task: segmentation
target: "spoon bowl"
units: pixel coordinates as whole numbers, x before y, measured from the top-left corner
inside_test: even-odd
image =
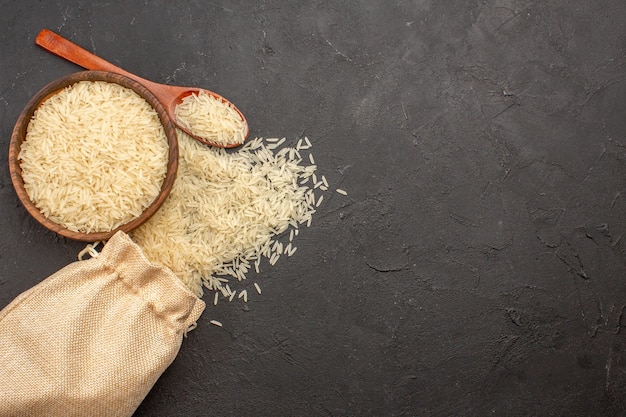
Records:
[[[233,148],[242,145],[242,143],[224,144],[220,144],[213,142],[195,134],[181,124],[176,119],[176,107],[183,102],[185,98],[193,94],[198,95],[201,93],[209,94],[223,103],[231,107],[239,116],[243,122],[243,138],[244,142],[247,137],[249,132],[249,127],[245,117],[237,107],[220,95],[205,89],[190,87],[182,87],[159,84],[145,80],[143,81],[151,85],[149,88],[158,88],[158,86],[172,87],[179,90],[179,94],[168,103],[162,103],[166,106],[168,114],[179,129],[186,133],[193,138],[206,144],[213,146],[227,148]]]
[[[184,98],[192,94],[203,92],[212,96],[236,111],[243,122],[244,129],[242,137],[245,142],[249,132],[249,127],[245,117],[237,107],[225,98],[215,92],[195,87],[187,87],[162,84],[147,80],[118,67],[99,57],[57,34],[47,29],[42,29],[35,39],[35,43],[48,51],[89,70],[106,71],[123,75],[140,83],[150,90],[164,106],[169,117],[180,129],[195,139],[209,145],[217,147],[233,148],[242,145],[238,143],[223,145],[194,134],[188,129],[183,127],[177,120],[175,112],[177,105],[181,103]]]

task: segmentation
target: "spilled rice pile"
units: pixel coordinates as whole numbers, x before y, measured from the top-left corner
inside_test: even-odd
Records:
[[[297,249],[295,244],[301,225],[309,226],[317,208],[323,201],[323,192],[328,190],[329,185],[325,176],[318,176],[314,158],[310,152],[311,144],[307,137],[300,139],[294,147],[285,146],[286,140],[276,138],[251,140],[234,152],[228,152],[223,149],[208,147],[178,130],[180,156],[177,180],[167,200],[157,213],[144,225],[132,232],[132,236],[151,261],[169,268],[200,298],[205,290],[211,291],[214,305],[220,300],[248,300],[249,295],[246,289],[238,290],[237,283],[245,279],[250,271],[260,272],[263,258],[272,266],[282,257],[293,255]],[[255,282],[255,292],[261,293],[261,287]],[[345,191],[338,189],[338,193],[345,195]]]

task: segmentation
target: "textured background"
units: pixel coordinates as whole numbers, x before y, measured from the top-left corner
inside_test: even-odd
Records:
[[[303,133],[311,138],[316,162],[333,187],[347,189],[349,197],[328,193],[310,228],[299,233],[296,254],[253,278],[265,290],[247,303],[209,305],[196,330],[185,340],[179,355],[137,411],[136,416],[612,416],[626,415],[626,142],[626,3],[622,0],[328,1],[65,1],[1,1],[0,158],[6,162],[11,129],[26,101],[50,80],[80,69],[37,48],[32,41],[42,27],[55,31],[129,71],[158,82],[207,87],[234,101],[249,120],[252,136],[285,136],[293,144]],[[83,245],[56,237],[35,223],[17,201],[4,161],[0,177],[0,306],[73,260]],[[224,322],[223,330],[209,324],[212,318]]]

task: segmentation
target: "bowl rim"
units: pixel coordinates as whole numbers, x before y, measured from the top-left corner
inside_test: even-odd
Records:
[[[46,85],[30,99],[20,114],[13,129],[9,145],[9,169],[12,183],[18,197],[22,204],[31,216],[47,229],[70,239],[87,242],[94,242],[107,240],[119,231],[129,232],[143,224],[154,215],[166,200],[172,188],[176,178],[178,167],[179,153],[177,136],[175,127],[167,112],[165,107],[153,93],[142,84],[124,75],[105,71],[80,71],[56,79]],[[80,81],[103,81],[117,84],[130,89],[134,91],[147,101],[155,110],[165,131],[168,143],[168,158],[166,174],[159,193],[153,201],[140,215],[110,231],[86,233],[74,231],[52,221],[43,215],[31,200],[25,189],[20,164],[18,159],[21,146],[25,139],[27,127],[35,112],[41,103],[61,90]]]

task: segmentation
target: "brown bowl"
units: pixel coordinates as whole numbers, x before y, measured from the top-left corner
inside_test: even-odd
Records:
[[[32,98],[21,113],[14,128],[9,147],[9,168],[12,181],[18,197],[28,212],[41,224],[50,230],[70,239],[88,242],[94,242],[108,239],[120,230],[128,232],[146,222],[160,207],[166,199],[174,183],[178,167],[178,142],[175,128],[164,107],[154,95],[140,83],[120,74],[100,71],[85,71],[72,74],[58,79],[47,85]],[[146,208],[141,215],[113,230],[105,232],[83,233],[70,230],[46,218],[30,199],[25,189],[20,165],[18,158],[21,146],[25,139],[28,125],[39,105],[48,98],[68,86],[81,81],[103,81],[117,84],[133,90],[142,97],[156,110],[165,131],[169,148],[166,176],[162,184],[160,192],[151,205]]]

